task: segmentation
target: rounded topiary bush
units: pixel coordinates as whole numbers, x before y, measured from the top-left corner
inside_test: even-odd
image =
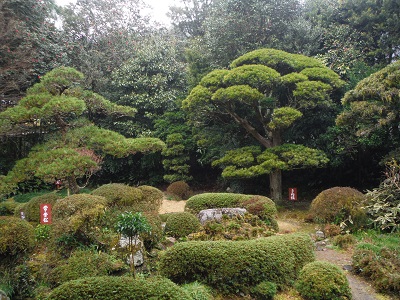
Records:
[[[186,211],[196,214],[205,209],[216,208],[222,208],[237,207],[242,205],[240,204],[252,197],[252,195],[248,195],[231,193],[203,193],[190,197],[187,201],[185,208]]]
[[[140,202],[143,198],[143,193],[140,189],[123,184],[115,183],[103,185],[96,189],[92,191],[92,195],[104,197],[107,201],[107,205],[110,207],[130,207],[134,206]]]
[[[33,248],[35,243],[34,238],[34,230],[33,226],[26,221],[16,217],[8,216],[2,216],[0,219],[0,255],[15,255],[22,252],[27,252]]]
[[[162,191],[156,188],[151,186],[143,185],[144,186],[139,186],[138,189],[142,191],[143,195],[142,202],[146,203],[146,211],[153,211],[158,213],[159,210],[162,204],[163,199],[164,195]]]
[[[346,276],[340,268],[332,263],[320,261],[315,261],[304,266],[300,272],[298,279],[296,283],[296,288],[302,297],[309,300],[336,300],[351,299],[351,291]]]
[[[15,202],[13,198],[9,198],[11,199],[7,199],[6,201],[0,202],[0,216],[10,216],[14,215],[15,210],[19,205],[21,203]]]
[[[190,213],[186,212],[182,212],[180,213],[174,213],[169,216],[166,222],[165,229],[165,233],[174,237],[179,238],[184,237],[199,230],[201,226],[200,222],[197,217]]]
[[[209,241],[181,242],[166,250],[160,258],[159,266],[160,274],[169,278],[175,282],[180,283],[198,280],[225,293],[251,292],[251,288],[264,281],[274,282],[279,288],[289,285],[297,278],[298,272],[304,265],[314,260],[313,242],[309,236],[304,234],[287,235],[275,236],[253,240],[243,241]]]
[[[56,244],[56,249],[67,254],[67,250],[73,250],[73,248],[85,245],[102,245],[101,239],[104,232],[100,230],[100,226],[107,207],[107,202],[105,198],[88,194],[75,194],[58,201],[57,201],[53,207],[53,222],[51,236]]]
[[[23,206],[19,207],[17,212],[16,210],[14,215],[19,216],[20,212],[19,210],[23,211],[25,215],[26,220],[30,221],[31,222],[39,223],[40,221],[40,204],[49,204],[53,205],[55,204],[57,200],[62,198],[63,197],[56,193],[48,193],[46,194],[34,197],[29,201],[23,204]]]
[[[267,281],[263,281],[253,288],[251,293],[254,298],[258,300],[272,300],[276,294],[277,292],[277,286],[275,283]]]
[[[275,231],[279,230],[277,222],[276,223],[277,209],[275,203],[267,197],[256,195],[248,199],[243,202],[242,205],[250,214],[256,215],[262,220],[272,227]]]
[[[186,198],[190,197],[191,191],[190,186],[184,181],[178,181],[171,183],[167,188],[167,193],[177,196],[180,199],[188,199]]]
[[[70,280],[73,280],[85,277],[100,276],[104,276],[128,269],[125,263],[103,252],[99,252],[91,250],[78,250],[73,252],[69,258],[52,270],[49,281],[57,285],[61,284]]]
[[[367,224],[367,220],[366,211],[361,207],[365,200],[365,195],[355,189],[348,187],[335,187],[323,191],[312,201],[310,211],[314,217],[314,220],[318,222],[339,224],[343,222],[350,228],[361,228]]]
[[[102,277],[91,277],[69,281],[54,289],[46,300],[68,300],[72,299],[77,300],[95,299],[100,300],[118,300],[122,299],[139,300],[157,299],[176,300],[191,300],[192,298],[181,288],[166,278],[156,277],[148,279],[142,279],[130,277],[117,277],[106,276]]]

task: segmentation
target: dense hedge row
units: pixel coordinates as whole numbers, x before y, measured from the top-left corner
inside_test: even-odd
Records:
[[[246,200],[252,197],[249,195],[230,193],[203,193],[190,197],[187,201],[185,208],[186,211],[196,214],[205,209],[216,208],[233,207],[237,207],[241,203]]]
[[[132,277],[117,277],[105,276],[103,277],[90,277],[66,282],[52,291],[47,300],[71,300],[69,299],[80,300],[92,299],[101,300],[118,300],[122,299],[129,300],[147,300],[151,299],[180,300],[190,300],[191,298],[184,290],[166,278],[157,277],[148,279],[136,279]]]
[[[305,264],[314,260],[313,244],[309,235],[293,234],[291,235],[276,236],[246,241],[220,241],[188,242],[176,244],[161,256],[159,266],[161,274],[178,283],[189,282],[197,280],[205,283],[223,292],[232,293],[242,292],[248,293],[251,288],[264,281],[274,282],[279,286],[292,285],[298,273]]]

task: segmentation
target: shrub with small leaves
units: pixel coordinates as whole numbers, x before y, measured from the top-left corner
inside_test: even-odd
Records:
[[[276,294],[277,292],[277,286],[275,283],[267,281],[263,281],[256,286],[252,289],[251,293],[253,297],[258,300],[272,300]]]
[[[35,239],[37,242],[41,242],[49,239],[50,237],[51,227],[50,225],[46,225],[38,224],[35,228]]]
[[[14,215],[15,210],[19,205],[19,203],[15,202],[13,198],[9,198],[11,199],[7,199],[6,201],[0,202],[0,216],[10,216]]]
[[[244,201],[241,205],[250,213],[258,216],[261,220],[265,221],[268,225],[272,226],[275,231],[279,230],[277,222],[276,223],[277,209],[275,203],[270,199],[266,197],[256,195]]]
[[[299,291],[300,295],[306,299],[313,300],[335,300],[352,299],[351,292],[346,276],[340,268],[332,263],[320,261],[316,261],[305,265],[300,272],[296,285],[296,289]]]
[[[211,289],[207,286],[203,284],[196,281],[194,282],[182,285],[182,289],[183,289],[188,293],[192,300],[213,300],[214,298],[212,294]]]
[[[190,213],[186,212],[182,212],[176,213],[170,215],[167,220],[165,227],[165,233],[174,237],[178,238],[185,237],[190,234],[199,230],[201,226],[199,221],[197,217]]]
[[[12,256],[21,253],[29,251],[34,247],[34,230],[33,226],[26,221],[19,218],[14,217],[10,216],[0,216],[0,255]]]
[[[204,193],[202,194],[194,195],[187,200],[185,207],[185,211],[187,211],[196,214],[205,209],[216,208],[220,208],[237,207],[241,205],[245,201],[252,197],[252,195],[239,194],[231,193]]]
[[[92,195],[104,197],[107,201],[107,207],[113,207],[115,206],[120,208],[129,207],[133,207],[142,200],[143,196],[143,192],[139,189],[123,184],[115,183],[103,185],[96,189],[92,191]]]
[[[139,300],[157,299],[180,300],[191,300],[192,298],[182,288],[165,278],[159,277],[155,277],[147,279],[136,278],[124,276],[125,277],[102,276],[104,277],[90,277],[69,281],[54,289],[46,300],[68,300],[72,299],[77,300],[95,299],[100,300],[118,300],[122,299]]]
[[[145,208],[147,209],[143,210],[147,212],[153,211],[158,213],[159,210],[162,204],[163,199],[164,195],[162,191],[156,188],[151,186],[144,185],[142,186],[138,186],[137,188],[142,191],[143,195],[143,197],[142,202],[146,204]]]
[[[354,236],[350,234],[346,234],[342,235],[338,235],[333,238],[333,244],[343,249],[347,249],[351,246],[353,246],[356,242],[356,240]]]
[[[365,201],[365,195],[355,189],[348,187],[335,187],[323,191],[312,201],[310,211],[314,216],[315,221],[323,223],[333,223],[340,226],[345,230],[350,229],[358,229],[367,225],[367,218],[365,209],[362,207]]]
[[[85,277],[94,276],[103,276],[122,271],[127,271],[125,263],[108,254],[91,250],[78,250],[73,252],[71,256],[66,260],[62,261],[57,267],[52,270],[49,281],[56,285],[59,285],[70,280],[73,280]]]
[[[167,188],[167,193],[171,194],[178,197],[180,199],[188,199],[188,196],[189,198],[191,194],[191,190],[189,185],[184,181],[178,181],[171,183]]]

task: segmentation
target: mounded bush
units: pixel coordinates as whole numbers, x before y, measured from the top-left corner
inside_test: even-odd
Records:
[[[0,216],[10,216],[14,215],[14,214],[16,207],[18,207],[20,203],[16,202],[15,202],[13,198],[9,198],[11,199],[7,199],[6,201],[0,202]]]
[[[344,221],[349,228],[360,228],[367,225],[367,219],[366,212],[362,207],[366,199],[364,194],[355,189],[348,187],[335,187],[323,191],[312,201],[310,210],[314,217],[314,221],[325,223],[333,223],[338,225]],[[351,219],[351,222],[348,220]]]
[[[275,283],[267,281],[263,281],[253,288],[251,293],[254,298],[258,300],[272,300],[276,294],[277,292],[277,287]]]
[[[292,284],[297,277],[298,271],[306,264],[314,260],[313,244],[311,238],[304,234],[291,234],[246,241],[218,241],[186,242],[178,243],[166,250],[160,258],[159,267],[161,275],[165,276],[178,283],[190,282],[198,280],[223,292],[230,293],[244,292],[249,293],[251,288],[264,281],[270,281],[281,287]]]
[[[54,193],[48,193],[46,194],[34,197],[29,201],[25,203],[24,203],[22,207],[19,207],[19,211],[15,211],[15,216],[19,217],[21,209],[24,212],[26,220],[30,221],[31,222],[39,223],[40,221],[40,204],[50,204],[53,206],[56,202],[57,200],[62,198],[63,197],[58,194]]]
[[[262,196],[256,195],[248,199],[243,202],[242,205],[250,214],[256,215],[262,220],[272,227],[275,231],[279,230],[277,222],[276,223],[277,209],[275,204],[270,198]]]
[[[146,219],[151,227],[151,231],[149,232],[142,233],[140,236],[143,241],[144,245],[147,250],[150,250],[156,246],[162,240],[163,236],[163,232],[162,223],[161,219],[158,214],[152,213],[144,213],[144,215]]]
[[[300,272],[299,277],[296,283],[296,288],[302,297],[309,300],[336,300],[351,299],[351,291],[346,276],[340,268],[332,263],[320,261],[316,261],[305,265]]]
[[[31,250],[34,246],[35,241],[34,240],[34,230],[33,226],[26,221],[16,217],[8,216],[0,216],[0,255],[15,255],[21,252],[25,252]]]
[[[192,214],[188,212],[181,212],[179,213],[174,213],[169,216],[166,222],[165,229],[165,233],[174,237],[179,238],[184,237],[199,230],[201,226],[200,222],[197,217]]]
[[[191,191],[190,186],[184,181],[178,181],[171,183],[167,188],[167,193],[177,196],[180,199],[188,199],[186,198],[190,197]]]
[[[107,207],[107,202],[105,198],[88,194],[75,194],[56,202],[56,203],[53,207],[53,222],[51,234],[55,243],[56,241],[57,250],[64,252],[66,254],[68,250],[73,250],[73,248],[81,246],[94,244],[101,245],[101,241],[103,233],[100,228],[101,223]]]
[[[120,207],[133,206],[142,200],[143,194],[141,190],[124,184],[114,183],[103,185],[96,189],[92,191],[92,195],[104,197],[107,201],[107,205],[110,207]]]
[[[185,206],[185,210],[194,214],[198,214],[201,210],[213,208],[218,208],[237,207],[241,205],[244,201],[250,199],[253,195],[249,195],[230,193],[204,193],[202,194],[194,195],[188,199]]]
[[[118,300],[122,299],[139,300],[157,299],[174,300],[191,300],[192,298],[181,288],[166,278],[157,277],[148,279],[136,279],[132,277],[115,277],[108,276],[104,277],[92,277],[69,281],[54,289],[46,300],[68,300],[72,299],[77,300],[95,299],[100,300]]]
[[[109,275],[116,272],[125,270],[126,266],[123,261],[121,261],[103,252],[98,252],[90,250],[78,250],[73,252],[71,256],[60,265],[53,269],[50,275],[50,281],[55,284],[58,285],[68,281],[85,277],[102,276]]]
[[[162,191],[156,188],[151,186],[143,185],[144,186],[139,186],[138,189],[142,191],[143,195],[142,203],[143,202],[145,202],[147,206],[147,210],[145,211],[154,211],[158,213],[159,210],[162,204],[163,199],[164,195]]]

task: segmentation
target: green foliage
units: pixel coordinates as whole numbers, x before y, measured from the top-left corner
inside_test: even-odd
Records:
[[[150,231],[151,227],[148,223],[147,219],[139,212],[135,213],[129,212],[125,212],[118,216],[118,218],[115,227],[118,233],[122,234],[122,235],[131,239],[137,238],[139,234]]]
[[[102,245],[102,233],[99,226],[104,215],[107,205],[106,199],[103,197],[85,194],[76,194],[65,198],[61,201],[58,201],[53,207],[53,222],[52,237],[58,251],[65,252],[62,254],[66,254],[70,251],[79,246],[88,246],[93,244],[98,245]]]
[[[191,212],[191,213],[195,214],[199,213],[202,209],[216,208],[233,207],[237,207],[242,202],[252,197],[249,195],[229,193],[204,193],[202,194],[194,195],[187,200],[185,207],[185,211]]]
[[[26,203],[19,207],[18,211],[15,211],[15,215],[16,217],[20,216],[21,209],[24,213],[27,221],[37,223],[37,225],[40,221],[40,204],[48,204],[53,205],[55,204],[57,200],[62,198],[63,197],[56,193],[49,193],[37,196],[34,197]]]
[[[286,129],[292,125],[298,118],[302,117],[302,113],[296,109],[289,107],[283,107],[275,109],[272,115],[272,119],[270,123],[268,123],[268,127],[272,130],[281,130]]]
[[[63,261],[52,270],[49,281],[57,286],[68,281],[86,277],[110,275],[114,273],[126,270],[125,263],[108,254],[91,250],[75,250],[67,260]]]
[[[187,300],[192,299],[185,291],[166,278],[156,277],[148,279],[137,279],[130,277],[118,277],[107,276],[103,277],[89,277],[70,281],[63,284],[52,291],[47,299],[50,300],[65,300],[70,299],[83,300],[90,297],[101,300],[114,300],[125,299],[140,300],[157,299],[180,300]]]
[[[185,147],[183,137],[183,135],[179,133],[175,133],[167,136],[166,144],[166,148],[161,152],[165,158],[163,161],[163,165],[166,172],[163,179],[170,183],[179,180],[183,180],[187,181],[193,179],[189,174],[189,165],[187,164],[189,160],[189,156]]]
[[[190,196],[192,192],[189,185],[184,181],[175,181],[177,182],[173,182],[167,187],[167,191],[168,193],[178,197],[180,199],[188,199]]]
[[[394,160],[387,164],[387,169],[385,173],[386,179],[380,183],[379,187],[367,192],[367,203],[365,207],[369,216],[372,220],[375,227],[386,231],[400,231],[400,180],[399,175],[400,167],[397,162]]]
[[[352,299],[351,292],[346,276],[340,268],[332,263],[320,261],[316,261],[305,265],[301,271],[298,279],[296,283],[296,288],[302,297],[313,300],[329,300]]]
[[[191,283],[185,284],[181,286],[183,290],[184,290],[188,293],[192,300],[213,300],[214,298],[211,289],[207,286],[203,284],[196,281]]]
[[[342,249],[347,249],[355,244],[356,240],[353,235],[349,234],[346,234],[342,235],[336,235],[333,239],[333,243],[336,247],[337,246]]]
[[[178,283],[197,280],[226,293],[248,292],[250,288],[255,286],[264,281],[271,281],[281,287],[290,285],[297,276],[297,272],[307,263],[315,260],[310,237],[305,235],[284,235],[246,241],[224,241],[184,242],[176,244],[165,252],[160,260],[160,273]]]
[[[252,289],[251,293],[253,297],[258,300],[272,300],[276,294],[277,292],[277,287],[275,283],[267,281],[263,281],[256,286]]]
[[[223,215],[221,220],[215,221],[207,221],[200,231],[193,233],[188,236],[188,240],[195,241],[211,241],[224,240],[239,241],[255,239],[263,237],[268,237],[273,235],[277,232],[278,228],[277,222],[273,219],[267,220],[261,220],[258,216],[246,213],[244,216],[227,216]]]
[[[14,217],[2,216],[0,219],[0,255],[12,256],[29,251],[34,247],[34,230],[33,226],[26,221],[19,218]]]
[[[142,232],[141,237],[141,238],[146,249],[147,250],[149,251],[155,247],[162,241],[164,237],[162,223],[163,223],[161,219],[157,211],[157,213],[144,213],[144,215],[148,223],[151,227],[150,231],[146,232]]]
[[[319,167],[323,166],[329,162],[329,160],[323,151],[307,147],[302,145],[290,144],[285,144],[267,149],[260,153],[260,149],[257,147],[245,147],[233,150],[227,152],[225,156],[212,162],[214,166],[221,165],[225,167],[222,173],[223,178],[252,178],[252,177],[270,173],[276,170],[289,170],[313,167]]]
[[[247,200],[242,203],[242,206],[250,213],[257,216],[262,220],[266,222],[266,224],[271,225],[274,230],[278,231],[278,226],[276,222],[277,210],[275,203],[270,199],[266,197],[262,196],[253,196]]]
[[[353,265],[356,272],[362,276],[370,280],[375,288],[379,291],[385,293],[392,293],[396,296],[400,291],[400,283],[399,279],[400,269],[400,252],[398,247],[400,240],[400,234],[398,233],[383,234],[377,231],[370,230],[368,231],[364,231],[357,234],[359,241],[353,254]]]
[[[182,212],[176,213],[170,215],[166,221],[165,229],[165,233],[172,236],[176,238],[181,238],[186,236],[199,230],[200,228],[200,222],[196,216],[190,213],[186,212]]]
[[[15,202],[13,197],[4,201],[0,202],[0,216],[9,216],[14,215],[15,210],[18,205],[19,207],[19,203]]]
[[[142,191],[140,189],[123,184],[112,183],[110,184],[103,185],[98,188],[92,191],[92,194],[96,196],[100,196],[104,197],[107,201],[107,207],[117,207],[121,208],[126,207],[132,207],[136,204],[142,201],[144,196]]]
[[[162,191],[154,187],[145,185],[140,186],[136,187],[143,192],[143,200],[146,204],[146,210],[144,211],[153,211],[158,213],[159,210],[162,204],[163,199],[164,195]]]
[[[42,242],[50,239],[51,226],[50,225],[46,225],[38,224],[35,228],[35,232],[34,230],[35,236],[35,241],[38,242]]]
[[[323,191],[311,202],[310,212],[313,214],[314,218],[317,222],[328,223],[334,223],[341,226],[344,229],[359,229],[367,225],[366,211],[362,206],[366,199],[364,194],[352,188],[346,187],[335,187]]]

